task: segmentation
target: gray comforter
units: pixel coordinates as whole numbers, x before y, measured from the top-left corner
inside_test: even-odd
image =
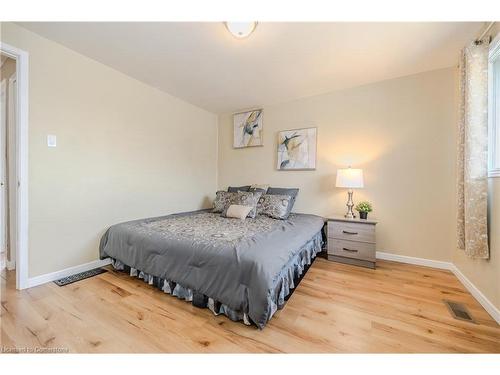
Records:
[[[280,272],[293,256],[322,229],[323,219],[317,216],[304,214],[291,214],[288,220],[276,220],[260,215],[253,219],[242,220],[225,218],[203,210],[189,213],[179,214],[122,223],[110,227],[101,239],[100,248],[101,258],[110,257],[117,259],[130,266],[152,275],[170,280],[224,303],[234,310],[247,312],[249,316],[261,329],[273,313],[271,295],[274,289]]]

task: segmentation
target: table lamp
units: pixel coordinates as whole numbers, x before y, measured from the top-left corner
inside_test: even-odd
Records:
[[[343,188],[348,188],[348,200],[346,205],[348,208],[345,218],[352,219],[356,217],[353,211],[354,204],[353,199],[353,188],[363,188],[364,185],[362,169],[354,169],[350,167],[346,169],[338,169],[337,172],[336,183],[336,187]]]

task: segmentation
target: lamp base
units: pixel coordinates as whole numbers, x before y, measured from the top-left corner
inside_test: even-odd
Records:
[[[344,217],[348,219],[352,219],[356,218],[356,216],[353,211],[354,203],[352,198],[353,196],[353,190],[349,189],[351,190],[348,190],[348,200],[346,205],[348,209],[347,212],[344,216]]]

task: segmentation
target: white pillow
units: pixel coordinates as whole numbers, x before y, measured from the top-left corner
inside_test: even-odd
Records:
[[[226,213],[225,217],[230,218],[237,218],[243,220],[245,219],[252,209],[253,207],[249,206],[237,205],[230,205],[227,210]]]

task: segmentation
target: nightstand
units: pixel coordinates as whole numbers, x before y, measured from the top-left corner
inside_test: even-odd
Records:
[[[333,216],[327,219],[327,256],[329,260],[355,265],[367,267],[374,269],[376,264],[376,238],[375,227],[377,222],[373,220],[352,219],[348,219],[342,216]]]

